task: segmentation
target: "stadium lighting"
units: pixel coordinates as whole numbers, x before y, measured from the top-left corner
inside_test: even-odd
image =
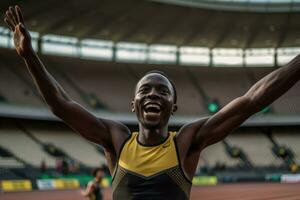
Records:
[[[289,62],[295,57],[299,54],[300,50],[300,48],[298,47],[289,47],[285,48],[278,48],[277,51],[277,64],[280,66],[287,64]]]
[[[209,65],[210,60],[209,55],[209,48],[201,47],[190,47],[186,46],[184,47],[180,47],[179,52],[180,52],[179,57],[179,63],[183,65],[202,65],[206,66]]]
[[[112,41],[92,39],[84,39],[80,40],[75,37],[69,37],[60,35],[46,34],[41,39],[41,47],[40,51],[45,54],[67,56],[98,60],[125,62],[135,63],[176,64],[194,66],[210,66],[210,57],[212,62],[212,67],[240,67],[244,66],[251,67],[271,67],[275,66],[275,60],[278,65],[281,66],[286,64],[296,56],[300,50],[300,47],[288,47],[275,49],[273,48],[253,48],[244,50],[236,48],[216,48],[211,50],[211,56],[210,53],[210,49],[206,47],[201,47],[185,46],[179,47],[172,45],[153,44],[149,45],[142,43],[121,42],[115,43]],[[14,48],[12,34],[8,28],[0,26],[0,47],[9,48]],[[38,43],[40,36],[38,32],[30,32],[32,39],[32,47],[37,51],[39,46]]]
[[[173,45],[164,45],[154,44],[149,46],[148,62],[151,63],[176,63],[177,57],[177,47]]]
[[[260,112],[265,114],[270,112],[270,108],[269,107],[265,107],[265,108],[261,110],[262,111]]]
[[[77,48],[78,39],[74,37],[69,37],[65,36],[48,34],[42,37],[42,43],[41,47],[42,47],[41,51],[46,54],[57,55],[70,56],[74,57],[78,56],[78,46]]]
[[[219,111],[220,107],[220,106],[217,100],[215,100],[209,103],[208,104],[207,108],[210,113],[215,113]]]
[[[0,27],[0,46],[2,47],[6,47],[6,49],[9,45],[10,37],[9,38],[10,32],[10,30],[9,29],[4,27]]]
[[[146,61],[147,57],[147,45],[142,43],[134,43],[124,42],[120,42],[116,44],[116,61],[130,62],[134,62],[143,63]]]
[[[245,62],[246,66],[255,67],[264,67],[269,66],[273,67],[275,63],[274,62],[275,50],[272,48],[262,48],[256,49],[252,48],[254,49],[246,49],[245,52]]]
[[[112,41],[100,40],[89,39],[85,39],[80,41],[80,57],[83,58],[101,60],[112,60],[113,56],[113,45],[114,45]]]
[[[238,66],[243,66],[243,51],[242,49],[226,48],[216,48],[212,50],[213,58],[213,66],[235,66],[240,67]]]
[[[38,50],[38,45],[39,33],[37,32],[33,32],[31,31],[29,32],[31,36],[31,41],[33,49],[36,51]]]

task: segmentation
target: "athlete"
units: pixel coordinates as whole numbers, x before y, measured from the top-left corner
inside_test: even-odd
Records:
[[[87,186],[86,190],[82,191],[81,193],[84,197],[88,197],[91,200],[102,200],[103,198],[102,190],[101,186],[101,182],[104,175],[104,171],[103,168],[97,168],[93,170],[92,174],[94,177],[94,179],[89,182]]]
[[[184,200],[189,199],[192,178],[195,172],[201,151],[208,146],[223,139],[252,115],[261,110],[273,102],[299,81],[300,77],[300,54],[285,66],[278,69],[269,74],[256,83],[243,95],[235,99],[215,114],[209,117],[203,118],[183,126],[177,133],[168,132],[168,123],[170,116],[176,112],[177,108],[176,100],[177,96],[175,87],[165,75],[157,72],[148,73],[139,80],[136,86],[131,106],[137,117],[139,128],[138,133],[133,133],[124,125],[115,121],[96,117],[70,98],[62,88],[46,69],[37,55],[32,48],[30,36],[24,22],[19,6],[8,8],[5,21],[13,32],[13,37],[16,50],[19,56],[23,58],[30,73],[36,85],[52,112],[78,133],[88,140],[104,147],[109,169],[113,177],[113,200],[131,199],[138,200],[144,199],[158,200],[163,199]]]

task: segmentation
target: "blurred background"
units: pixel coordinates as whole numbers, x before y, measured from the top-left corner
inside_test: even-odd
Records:
[[[300,0],[294,0],[177,0],[87,0],[83,1],[69,0],[25,0],[0,0],[0,11],[2,18],[9,5],[20,5],[28,28],[31,32],[33,46],[49,71],[70,95],[76,101],[98,116],[123,122],[133,131],[138,129],[135,115],[130,112],[130,104],[136,82],[149,70],[157,69],[166,73],[174,82],[177,88],[179,109],[170,122],[170,130],[178,130],[183,124],[199,118],[214,114],[233,99],[244,94],[253,84],[270,72],[285,65],[300,52]],[[50,113],[38,92],[26,69],[24,62],[15,52],[11,34],[4,21],[0,19],[0,183],[3,192],[25,190],[64,189],[84,187],[91,178],[90,170],[106,164],[102,148],[83,139]],[[300,160],[300,82],[271,105],[249,119],[237,130],[223,141],[209,147],[203,151],[194,181],[195,185],[255,182],[300,182],[299,168]],[[102,185],[109,186],[111,179],[108,172]]]

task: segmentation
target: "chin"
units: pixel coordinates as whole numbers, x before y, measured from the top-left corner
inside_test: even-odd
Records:
[[[156,122],[146,122],[148,123],[144,123],[144,127],[148,129],[156,129],[161,128],[161,124]]]

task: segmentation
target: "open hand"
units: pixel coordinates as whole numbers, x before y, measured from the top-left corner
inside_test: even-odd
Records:
[[[33,51],[31,43],[31,38],[29,33],[25,26],[23,17],[19,6],[15,6],[15,7],[10,6],[8,10],[6,11],[4,20],[7,24],[13,33],[13,39],[15,47],[17,52],[20,56],[25,57],[25,56]]]

